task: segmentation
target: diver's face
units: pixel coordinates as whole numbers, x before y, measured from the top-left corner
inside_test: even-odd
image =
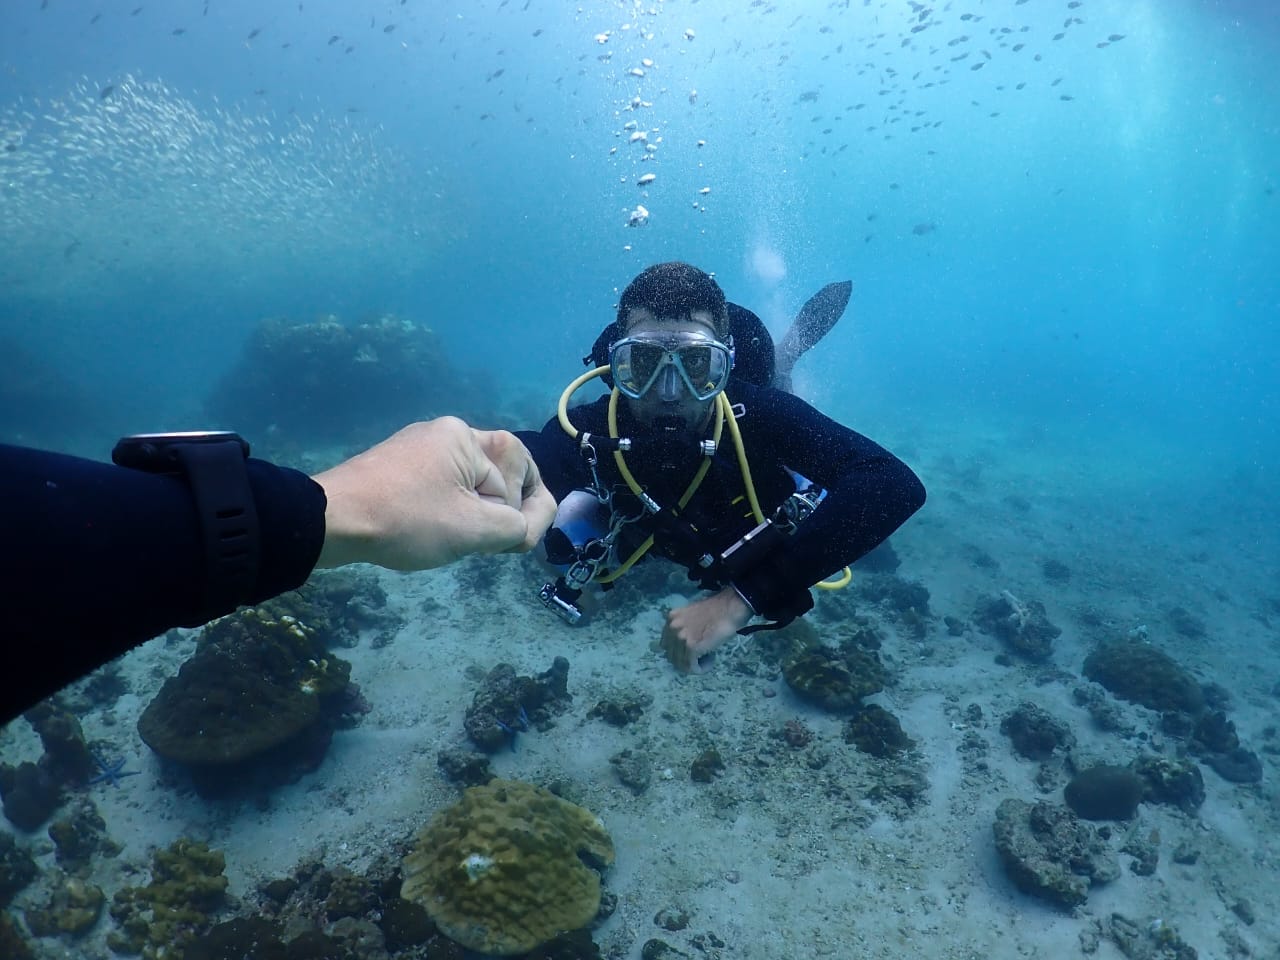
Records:
[[[674,369],[668,367],[649,391],[637,399],[623,395],[622,399],[633,417],[640,423],[649,428],[698,432],[704,429],[711,419],[716,398],[699,400],[692,396]],[[623,328],[627,337],[660,337],[686,333],[693,333],[716,338],[713,316],[707,311],[694,311],[682,319],[658,319],[647,308],[632,308],[625,317]]]

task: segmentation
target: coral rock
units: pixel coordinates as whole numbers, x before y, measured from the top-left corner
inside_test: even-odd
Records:
[[[1171,758],[1151,755],[1138,758],[1130,766],[1144,783],[1143,801],[1174,805],[1186,813],[1194,814],[1205,801],[1205,790],[1203,777],[1195,762],[1187,758]]]
[[[832,712],[847,713],[857,710],[863,697],[869,696],[883,689],[886,679],[885,671],[875,652],[854,649],[840,650],[819,646],[797,648],[782,664],[783,677],[792,690],[803,699]]]
[[[218,620],[203,630],[197,651],[164,685],[139,718],[138,727],[142,739],[161,757],[194,766],[227,764],[246,760],[294,738],[318,721],[325,700],[343,692],[349,683],[350,664],[329,654],[311,627],[289,617],[279,619],[251,608]]]
[[[402,898],[421,905],[444,933],[467,948],[484,953],[505,956],[528,952],[563,932],[581,928],[596,916],[601,900],[600,876],[583,859],[605,867],[614,860],[613,842],[599,820],[588,811],[529,783],[497,780],[487,785],[469,788],[457,803],[439,812],[418,834],[416,848],[403,862]]]
[[[18,846],[13,835],[7,832],[0,832],[0,908],[7,906],[14,896],[29,884],[37,876],[37,868],[34,860],[26,848]]]
[[[1124,640],[1103,644],[1089,654],[1084,663],[1084,676],[1099,683],[1119,698],[1140,704],[1154,710],[1168,710],[1196,714],[1205,707],[1203,692],[1195,679],[1169,656],[1151,645],[1135,640]]]
[[[1001,721],[1000,731],[1009,737],[1016,753],[1024,758],[1035,761],[1047,760],[1058,750],[1067,750],[1075,745],[1075,738],[1067,726],[1054,718],[1041,708],[1028,701],[1024,701],[1012,712]]]
[[[140,887],[124,887],[115,892],[109,912],[119,927],[107,935],[108,946],[116,953],[142,954],[145,960],[161,960],[182,956],[186,946],[201,935],[210,923],[210,914],[222,905],[228,881],[224,875],[225,861],[221,852],[209,849],[206,844],[182,838],[152,856],[152,882]]]
[[[74,937],[85,934],[96,924],[106,898],[100,887],[75,877],[69,877],[56,884],[47,903],[24,911],[24,917],[31,932],[37,936],[45,937],[67,934]]]
[[[1005,589],[999,596],[985,598],[978,603],[973,614],[974,621],[982,631],[998,638],[1015,651],[1033,660],[1045,660],[1051,655],[1052,641],[1061,634],[1062,630],[1048,620],[1045,607],[1039,600],[1024,601]]]
[[[1068,805],[1079,816],[1088,820],[1128,820],[1135,814],[1139,803],[1143,798],[1145,786],[1141,777],[1130,768],[1100,763],[1077,774],[1065,787],[1064,797]]]
[[[1008,876],[1020,890],[1066,907],[1075,907],[1085,902],[1091,886],[1115,879],[1120,873],[1116,860],[1091,826],[1078,821],[1073,813],[1065,807],[1043,802],[1032,804],[1009,797],[1000,803],[993,826],[996,847]]]

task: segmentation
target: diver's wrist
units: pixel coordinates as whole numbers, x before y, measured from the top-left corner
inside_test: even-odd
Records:
[[[744,618],[744,623],[758,615],[754,607],[741,590],[735,584],[731,584],[726,592],[737,598],[741,603],[742,608],[741,613]]]

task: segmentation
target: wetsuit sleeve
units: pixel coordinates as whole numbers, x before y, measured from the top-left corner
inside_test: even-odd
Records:
[[[0,723],[134,646],[174,626],[196,626],[231,610],[204,610],[205,555],[195,503],[186,481],[62,454],[0,445],[0,519],[4,556],[0,563],[0,593],[4,598],[7,664],[0,672]],[[325,496],[322,488],[303,473],[251,458],[246,464],[260,524],[261,564],[251,602],[260,602],[304,583],[315,565],[324,539]]]
[[[780,547],[732,583],[757,614],[770,619],[784,619],[804,613],[814,605],[808,588],[820,580],[829,578],[879,545],[925,503],[925,488],[913,471],[892,453],[866,437],[830,419],[800,399],[776,390],[761,390],[752,401],[759,407],[753,416],[752,447],[773,452],[773,458],[812,480],[828,492],[819,508]]]

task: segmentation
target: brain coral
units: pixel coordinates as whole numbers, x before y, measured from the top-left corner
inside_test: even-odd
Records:
[[[516,781],[495,780],[486,785],[469,788],[457,803],[439,812],[418,834],[415,849],[403,862],[402,898],[422,905],[444,934],[466,947],[486,954],[506,956],[528,952],[563,932],[583,928],[597,913],[601,897],[600,876],[587,863],[602,867],[614,861],[612,840],[596,816],[540,787]]]

